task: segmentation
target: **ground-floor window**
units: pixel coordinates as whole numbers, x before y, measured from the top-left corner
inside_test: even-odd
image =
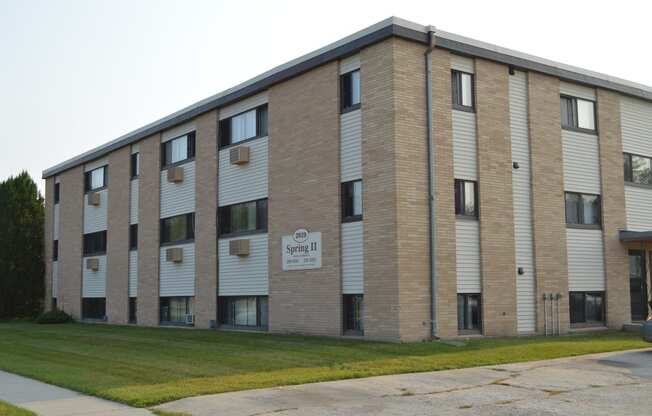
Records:
[[[569,296],[570,308],[570,318],[571,324],[603,324],[605,315],[604,310],[604,292],[571,292]]]
[[[82,318],[85,319],[103,320],[106,319],[106,305],[105,298],[82,298]]]
[[[190,325],[194,324],[194,297],[160,297],[160,322],[164,324],[186,325]]]
[[[227,297],[221,296],[218,301],[218,315],[220,325],[229,327],[258,328],[267,328],[268,322],[268,300],[267,296],[229,296]]]
[[[53,297],[52,300],[51,304],[52,306],[52,310],[56,310],[57,308],[57,298]]]
[[[129,308],[128,312],[129,316],[129,323],[136,323],[137,321],[137,298],[135,297],[130,297],[129,300]]]
[[[481,304],[481,294],[469,294],[465,293],[457,295],[458,311],[458,330],[461,332],[470,331],[477,332],[481,331],[482,327]]]
[[[355,334],[362,335],[364,330],[363,324],[364,310],[363,295],[359,294],[348,294],[343,296],[343,326],[345,334]]]

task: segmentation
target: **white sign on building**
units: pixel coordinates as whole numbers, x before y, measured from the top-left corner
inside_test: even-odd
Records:
[[[312,269],[321,268],[321,259],[322,249],[321,232],[310,232],[305,229],[298,229],[291,236],[282,236],[282,267],[284,271]]]

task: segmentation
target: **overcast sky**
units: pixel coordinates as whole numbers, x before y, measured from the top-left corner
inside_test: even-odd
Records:
[[[393,15],[462,35],[652,86],[652,55],[649,44],[652,34],[649,16],[652,8],[639,1],[471,1],[345,1],[323,0],[318,2],[273,0],[269,1],[56,0],[0,0],[0,180],[26,169],[43,190],[42,170],[263,72]]]

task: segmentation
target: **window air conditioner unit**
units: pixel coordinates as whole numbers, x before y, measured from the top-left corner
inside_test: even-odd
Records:
[[[183,249],[179,247],[175,247],[177,248],[168,248],[166,251],[166,261],[168,262],[172,262],[179,263],[183,261]]]
[[[98,271],[99,269],[99,259],[97,258],[90,258],[86,259],[86,269],[93,271]]]
[[[99,206],[100,204],[101,199],[100,194],[99,192],[90,192],[87,197],[88,199],[88,204],[94,206]]]
[[[194,325],[194,315],[192,314],[186,314],[185,317],[185,323],[189,325]]]
[[[233,164],[240,165],[248,163],[250,159],[250,148],[246,146],[239,146],[230,149],[230,163]]]
[[[229,240],[229,254],[239,256],[248,256],[250,253],[250,240],[246,239],[242,239],[238,240]]]
[[[179,166],[174,167],[168,168],[167,173],[167,178],[168,182],[175,183],[179,183],[183,181],[184,179],[184,171],[183,167]]]

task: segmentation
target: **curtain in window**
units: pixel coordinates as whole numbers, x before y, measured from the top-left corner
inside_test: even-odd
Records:
[[[256,110],[252,110],[234,117],[231,120],[231,143],[235,143],[256,136]]]
[[[170,163],[174,163],[183,160],[187,159],[187,152],[188,148],[187,143],[187,136],[186,136],[176,139],[171,142],[171,149]]]
[[[591,130],[595,130],[594,110],[594,106],[593,102],[585,100],[581,100],[577,100],[578,123],[578,127]]]
[[[463,73],[461,74],[462,90],[462,106],[473,107],[473,97],[472,76],[469,74]]]
[[[95,189],[100,188],[104,186],[104,168],[100,168],[93,170],[91,173],[91,189]]]

